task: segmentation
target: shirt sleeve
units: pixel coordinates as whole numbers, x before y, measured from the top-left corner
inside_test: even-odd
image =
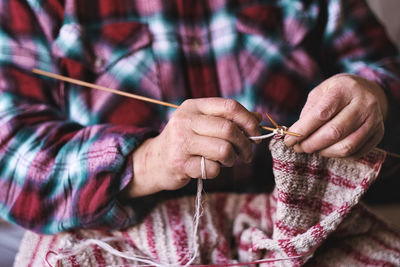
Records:
[[[367,5],[364,0],[331,0],[327,2],[327,15],[326,28],[322,38],[323,44],[323,63],[326,73],[337,73],[342,72],[355,74],[376,82],[384,89],[389,103],[389,113],[385,125],[385,135],[380,147],[393,152],[400,153],[400,125],[396,117],[400,110],[400,57],[399,52],[395,45],[390,41],[383,27],[378,21]]]
[[[34,231],[49,234],[76,228],[87,228],[116,229],[125,227],[138,221],[144,213],[145,199],[135,200],[128,206],[119,201],[120,192],[130,182],[133,172],[132,153],[148,136],[156,134],[153,129],[137,127],[133,125],[93,124],[82,124],[70,119],[61,106],[62,98],[57,81],[41,78],[31,73],[32,67],[58,73],[59,69],[51,54],[51,34],[63,20],[63,10],[58,1],[42,1],[34,7],[23,0],[12,0],[0,2],[0,197],[0,215],[9,221]]]

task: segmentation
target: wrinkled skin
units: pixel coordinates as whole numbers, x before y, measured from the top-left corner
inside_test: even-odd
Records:
[[[253,158],[252,143],[248,137],[260,135],[259,124],[262,116],[258,113],[250,112],[237,102],[233,100],[220,98],[204,98],[185,101],[175,112],[162,132],[156,137],[147,140],[133,153],[134,177],[125,191],[128,197],[138,197],[152,194],[164,190],[175,190],[183,187],[193,178],[201,177],[201,156],[205,157],[207,179],[215,178],[219,173],[222,166],[233,166],[238,158],[249,163]],[[293,146],[297,153],[312,153],[317,152],[326,157],[357,157],[367,152],[376,146],[382,138],[384,133],[384,119],[387,113],[387,99],[381,87],[376,83],[354,75],[344,74],[338,74],[325,81],[311,91],[299,119],[289,130],[301,134],[302,137],[285,136],[285,142],[287,146]]]
[[[295,151],[299,153],[312,153],[317,152],[326,157],[357,157],[366,153],[376,146],[382,139],[384,132],[384,119],[387,113],[387,99],[381,87],[377,84],[373,82],[357,76],[346,74],[338,74],[327,80],[322,83],[310,92],[306,103],[301,113],[299,120],[290,127],[290,131],[296,132],[304,135],[301,138],[285,137],[285,142],[287,146],[294,146]]]

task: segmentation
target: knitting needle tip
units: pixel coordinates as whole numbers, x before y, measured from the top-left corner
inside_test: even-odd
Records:
[[[302,135],[300,134],[288,131],[286,131],[284,130],[283,132],[288,135],[290,135],[296,137],[302,137]],[[274,128],[273,128],[265,126],[261,126],[261,128],[262,128],[269,131],[273,131],[276,129]]]
[[[267,117],[276,128],[279,128],[279,125],[273,120],[271,116],[268,115],[270,114],[266,113],[265,114]]]

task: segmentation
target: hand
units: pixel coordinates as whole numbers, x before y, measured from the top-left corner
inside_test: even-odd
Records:
[[[193,178],[201,177],[201,156],[205,157],[206,174],[208,179],[216,177],[219,173],[221,166],[233,166],[238,157],[249,163],[253,158],[252,143],[247,136],[260,135],[259,126],[261,115],[257,113],[251,113],[234,100],[219,98],[188,99],[177,109],[160,135],[143,143],[133,154],[134,167],[134,177],[127,190],[130,197],[135,197],[149,195],[164,190],[175,190],[184,186]]]
[[[381,87],[376,83],[355,75],[343,74],[338,74],[325,81],[310,92],[306,103],[301,113],[300,118],[295,124],[290,127],[290,131],[302,134],[304,137],[296,137],[286,136],[285,142],[288,147],[294,146],[294,150],[299,153],[312,153],[317,152],[321,155],[327,157],[357,157],[366,153],[376,146],[382,139],[384,132],[384,119],[387,113],[387,99]]]

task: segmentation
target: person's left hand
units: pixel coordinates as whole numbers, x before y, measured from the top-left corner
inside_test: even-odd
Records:
[[[380,142],[384,133],[384,118],[386,117],[388,106],[387,100],[382,88],[376,83],[355,75],[345,74],[338,74],[325,81],[311,91],[298,121],[290,127],[290,131],[298,133],[302,135],[302,137],[285,136],[285,142],[288,147],[294,146],[294,150],[299,153],[312,153],[317,152],[321,155],[327,157],[358,157],[368,152]]]

